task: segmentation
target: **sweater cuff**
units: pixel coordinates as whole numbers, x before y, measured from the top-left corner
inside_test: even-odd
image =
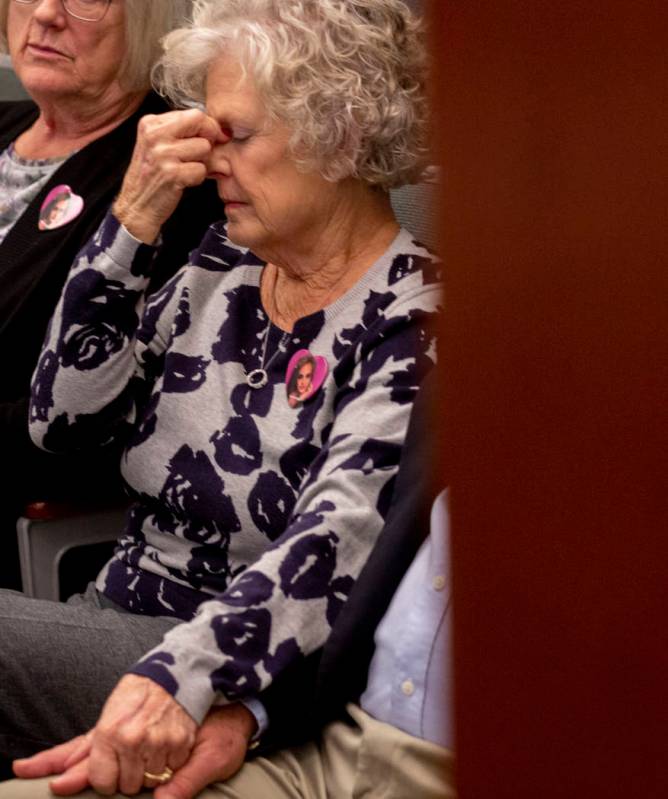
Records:
[[[172,696],[194,720],[198,726],[202,724],[216,697],[209,678],[192,674],[185,685],[180,685],[168,669],[166,664],[173,662],[172,656],[166,652],[156,652],[144,660],[136,664],[127,672],[149,678],[158,684]]]
[[[268,727],[269,721],[267,712],[262,702],[256,698],[248,698],[239,700],[249,711],[254,717],[257,724],[257,728],[250,740],[250,745],[257,744],[262,736],[266,731]]]
[[[150,275],[151,266],[156,253],[157,245],[149,245],[142,242],[131,234],[110,211],[105,219],[101,228],[102,232],[103,242],[106,240],[110,242],[107,252],[108,257],[116,264],[129,270],[135,277],[146,277]]]

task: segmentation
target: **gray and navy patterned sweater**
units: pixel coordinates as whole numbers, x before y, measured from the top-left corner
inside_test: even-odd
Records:
[[[155,248],[139,243],[110,215],[74,264],[49,330],[33,381],[30,418],[32,439],[43,448],[56,451],[102,445],[120,437],[126,444],[121,468],[134,502],[116,552],[97,579],[98,590],[131,612],[175,616],[182,620],[130,671],[154,679],[200,723],[212,704],[256,696],[287,665],[320,647],[382,528],[416,389],[435,361],[433,319],[441,302],[440,264],[403,229],[388,250],[349,292],[325,309],[298,320],[290,334],[271,324],[260,301],[261,259],[228,241],[222,224],[212,226],[186,266],[156,294],[144,296]],[[286,367],[299,348],[325,359],[330,369],[320,389],[296,408],[287,403]],[[247,374],[261,365],[265,356],[269,381],[262,389],[248,386]]]

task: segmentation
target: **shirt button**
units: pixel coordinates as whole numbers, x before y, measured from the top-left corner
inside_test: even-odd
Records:
[[[401,683],[401,690],[406,696],[410,696],[414,693],[415,689],[413,682],[409,679],[408,679]]]
[[[446,584],[446,579],[444,575],[435,575],[432,580],[432,585],[435,590],[439,591],[443,590]]]

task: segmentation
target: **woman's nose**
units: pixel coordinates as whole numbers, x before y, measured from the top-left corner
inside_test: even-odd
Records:
[[[227,151],[225,146],[227,142],[218,142],[213,147],[209,159],[209,171],[227,175],[231,175],[231,167],[229,159],[227,155]]]
[[[65,24],[67,16],[61,0],[37,0],[37,2],[33,7],[33,18],[42,24],[46,25],[61,24]]]

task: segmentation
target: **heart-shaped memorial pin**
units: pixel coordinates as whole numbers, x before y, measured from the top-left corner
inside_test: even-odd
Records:
[[[288,403],[291,407],[295,407],[312,397],[321,386],[328,372],[328,365],[325,357],[312,355],[309,350],[301,349],[293,354],[288,364],[286,372],[286,382]]]
[[[84,208],[83,198],[74,193],[69,186],[62,184],[53,188],[46,197],[41,207],[38,226],[40,230],[52,230],[66,225],[78,216]]]

